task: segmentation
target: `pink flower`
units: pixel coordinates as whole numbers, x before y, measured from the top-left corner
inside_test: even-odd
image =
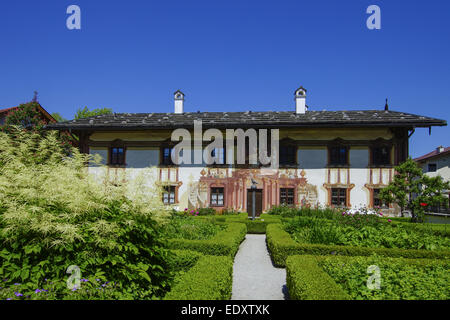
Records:
[[[187,211],[188,209],[189,208],[185,208],[184,211]]]
[[[391,222],[393,220],[389,219],[388,218],[388,222]]]

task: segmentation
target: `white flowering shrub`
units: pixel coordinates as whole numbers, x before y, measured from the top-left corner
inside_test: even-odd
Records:
[[[157,294],[164,287],[168,277],[164,270],[166,252],[163,246],[158,225],[169,213],[161,201],[161,190],[155,183],[152,169],[147,169],[133,179],[124,176],[125,182],[110,181],[107,168],[100,166],[100,159],[79,153],[75,148],[68,157],[67,148],[59,141],[57,133],[40,134],[15,128],[7,133],[0,131],[0,240],[2,244],[0,254],[0,277],[5,280],[2,286],[18,282],[28,282],[38,287],[46,278],[66,281],[65,271],[69,265],[78,265],[85,276],[98,276],[117,283],[133,297],[148,297]],[[101,169],[96,175],[89,174],[86,165],[93,162]]]

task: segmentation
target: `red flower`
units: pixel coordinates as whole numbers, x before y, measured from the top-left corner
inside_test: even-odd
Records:
[[[427,204],[425,203],[421,203],[419,204],[423,207],[427,206]]]

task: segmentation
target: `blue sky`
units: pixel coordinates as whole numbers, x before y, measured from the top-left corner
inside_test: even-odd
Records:
[[[60,112],[65,118],[72,118],[77,108],[85,106],[91,108],[108,107],[117,112],[173,112],[173,91],[180,89],[186,94],[185,111],[294,110],[293,91],[302,84],[308,91],[307,103],[311,110],[383,109],[386,96],[391,109],[449,120],[448,111],[450,104],[450,0],[413,1],[317,0],[202,1],[186,0],[161,1],[139,0],[118,1],[90,0],[2,1],[0,8],[0,108],[14,106],[32,99],[34,90],[39,91],[39,102],[50,112]],[[429,152],[439,145],[449,146],[450,128],[433,128],[431,137],[426,129],[418,129],[411,139],[410,152],[413,157]],[[66,8],[73,3],[81,7],[82,30],[66,29]],[[366,8],[373,3],[381,7],[381,30],[369,30],[366,26]]]

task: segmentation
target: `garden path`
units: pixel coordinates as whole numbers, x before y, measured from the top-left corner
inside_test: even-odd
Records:
[[[273,266],[266,244],[266,235],[247,234],[236,255],[233,268],[233,277],[232,300],[283,300],[287,299],[286,272],[284,268],[277,268]]]

